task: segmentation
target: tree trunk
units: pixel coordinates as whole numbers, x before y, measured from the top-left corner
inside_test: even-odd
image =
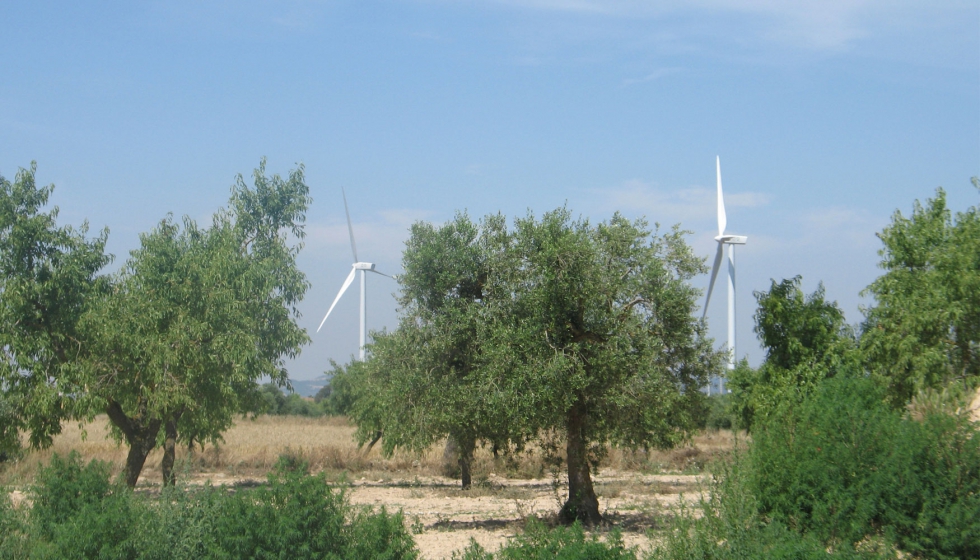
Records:
[[[164,424],[165,436],[163,457],[161,463],[161,468],[164,486],[171,486],[175,485],[175,476],[173,470],[175,462],[175,452],[178,433],[177,429],[180,416],[182,415],[182,411],[173,414]]]
[[[156,438],[162,422],[158,419],[152,419],[148,420],[142,415],[132,418],[126,415],[119,403],[111,400],[106,409],[110,421],[122,431],[130,448],[126,461],[125,476],[126,484],[131,488],[135,487],[147,456],[156,445]]]
[[[559,513],[559,523],[570,524],[577,520],[587,527],[591,527],[602,521],[596,496],[591,479],[588,457],[588,442],[586,438],[587,409],[580,399],[569,411],[566,418],[567,444],[567,462],[569,485],[569,494],[566,502]]]
[[[471,437],[458,439],[458,463],[460,468],[461,484],[462,489],[467,491],[471,486],[471,466],[475,444],[475,439]]]
[[[376,443],[383,437],[383,432],[379,430],[374,434],[373,438],[367,446],[364,452],[364,456],[368,454]]]

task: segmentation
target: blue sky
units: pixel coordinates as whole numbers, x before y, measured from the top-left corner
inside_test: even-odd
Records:
[[[108,228],[117,266],[167,211],[203,220],[225,203],[236,173],[248,175],[264,155],[270,171],[285,174],[302,161],[314,199],[300,262],[312,285],[303,306],[303,325],[313,332],[347,274],[351,262],[340,189],[346,187],[360,256],[395,274],[408,227],[415,220],[445,221],[464,208],[474,217],[499,211],[513,218],[532,209],[538,214],[564,204],[595,221],[617,212],[691,230],[690,242],[705,258],[714,252],[714,159],[721,156],[730,232],[750,236],[737,253],[739,354],[756,364],[764,357],[752,332],[753,290],[767,289],[770,280],[802,274],[808,293],[821,280],[853,324],[861,320],[859,292],[879,274],[876,235],[893,214],[945,187],[954,210],[979,203],[969,178],[980,174],[980,4],[974,2],[711,0],[644,2],[629,0],[446,0],[226,2],[11,2],[0,3],[0,174],[8,178],[36,159],[40,183],[54,183],[62,222]],[[355,285],[290,370],[294,379],[312,378],[327,368],[329,359],[347,362],[357,347],[357,294]],[[369,281],[369,325],[374,329],[396,325],[395,283],[373,275]],[[725,292],[718,291],[708,312],[711,333],[720,344],[725,337]]]

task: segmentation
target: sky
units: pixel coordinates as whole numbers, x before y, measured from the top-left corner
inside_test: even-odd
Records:
[[[237,174],[248,177],[264,156],[268,172],[285,175],[302,163],[313,199],[299,263],[312,285],[299,309],[313,342],[287,365],[294,379],[310,379],[357,354],[358,286],[352,286],[318,334],[316,328],[350,270],[351,254],[340,188],[346,189],[359,256],[387,274],[397,274],[409,226],[418,219],[441,224],[460,210],[475,218],[499,212],[511,218],[567,206],[573,213],[598,222],[617,212],[667,228],[679,223],[693,248],[708,260],[715,251],[715,158],[720,156],[729,232],[749,236],[737,250],[737,354],[757,366],[765,357],[753,332],[754,291],[769,289],[771,281],[801,275],[807,294],[823,281],[828,299],[838,301],[851,324],[861,322],[862,291],[880,272],[876,232],[943,186],[954,212],[980,203],[969,178],[980,175],[980,2],[970,1],[588,0],[463,0],[54,2],[9,0],[0,4],[0,174],[9,179],[36,160],[38,183],[53,184],[61,223],[108,229],[113,271],[168,212],[205,222],[226,203]],[[397,326],[396,281],[373,274],[368,281],[368,323],[372,330]],[[707,312],[711,336],[721,348],[726,338],[725,286],[719,281]],[[707,274],[693,283],[706,288]]]

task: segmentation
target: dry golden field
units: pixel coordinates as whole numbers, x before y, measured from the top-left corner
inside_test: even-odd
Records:
[[[178,476],[185,482],[235,485],[260,483],[282,454],[300,457],[308,462],[313,472],[324,472],[328,480],[347,483],[351,503],[404,511],[408,523],[414,524],[416,541],[425,558],[445,558],[468,544],[471,537],[492,551],[520,530],[527,518],[552,519],[566,493],[562,479],[537,452],[494,458],[487,448],[478,450],[475,460],[473,489],[461,491],[457,480],[445,476],[442,445],[435,445],[424,454],[398,453],[387,459],[377,449],[359,449],[353,438],[354,428],[343,418],[307,418],[292,416],[261,416],[254,419],[242,418],[225,434],[223,443],[192,450],[178,447]],[[680,500],[696,499],[700,488],[701,470],[709,461],[726,456],[735,444],[736,435],[727,431],[708,431],[694,438],[690,445],[669,451],[633,452],[611,449],[600,468],[594,484],[608,523],[621,529],[630,545],[650,546],[648,531],[660,527]],[[25,488],[41,463],[47,463],[53,453],[66,454],[75,449],[85,458],[111,462],[116,473],[122,470],[127,450],[108,437],[107,419],[101,417],[86,425],[67,424],[50,449],[28,453],[20,460],[0,466],[0,483],[13,489],[15,501],[23,500]],[[151,491],[160,484],[160,449],[149,455],[138,487]]]

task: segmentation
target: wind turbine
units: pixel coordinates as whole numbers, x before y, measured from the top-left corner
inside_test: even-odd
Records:
[[[715,281],[723,258],[724,246],[728,244],[728,343],[729,357],[727,369],[733,370],[735,366],[736,350],[735,321],[735,266],[734,251],[735,245],[742,245],[747,243],[747,236],[726,234],[727,219],[724,205],[720,167],[720,157],[716,157],[717,189],[717,206],[718,234],[715,238],[718,244],[703,312],[702,319],[705,317]],[[724,394],[724,379],[719,379],[719,391]]]
[[[342,192],[349,233],[352,252],[354,260],[351,271],[322,321],[318,327],[317,332],[319,331],[340,299],[353,281],[357,272],[360,271],[360,323],[359,356],[360,362],[365,360],[365,347],[367,339],[367,332],[366,315],[367,311],[366,294],[366,272],[373,272],[391,278],[391,277],[375,269],[375,263],[361,262],[358,258],[345,192],[342,187]]]

